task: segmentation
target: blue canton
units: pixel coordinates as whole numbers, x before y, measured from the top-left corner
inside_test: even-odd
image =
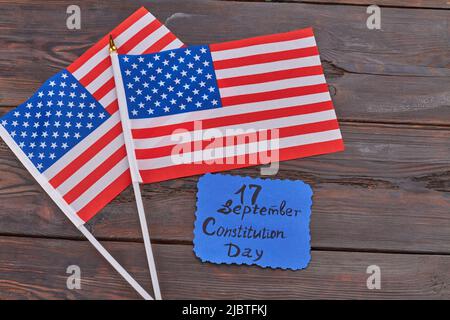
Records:
[[[107,119],[109,115],[105,110],[92,96],[68,71],[64,70],[46,81],[41,87],[30,99],[13,110],[0,119],[0,123],[6,129],[17,144],[41,173],[48,168],[88,135]]]
[[[120,63],[127,100],[129,115],[130,119],[148,118],[222,107],[209,46],[189,46],[191,47],[165,51],[156,54],[136,55],[120,55]]]

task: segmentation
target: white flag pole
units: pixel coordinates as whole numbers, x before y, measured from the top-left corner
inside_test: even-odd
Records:
[[[144,243],[149,268],[154,292],[156,300],[162,300],[159,284],[149,233],[139,184],[142,180],[137,166],[137,162],[135,156],[135,152],[134,143],[131,134],[131,127],[129,121],[128,111],[125,93],[116,46],[114,44],[112,37],[110,35],[110,55],[112,63],[114,77],[123,131],[127,154],[131,175],[133,188],[135,196]]]
[[[98,241],[88,230],[83,224],[77,227],[81,232],[88,240],[99,252],[111,265],[139,294],[146,300],[154,300],[136,281],[110,254]]]

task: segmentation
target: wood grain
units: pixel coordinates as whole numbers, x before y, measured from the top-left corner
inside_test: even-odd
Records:
[[[450,205],[450,131],[443,128],[354,124],[344,124],[342,128],[346,150],[340,153],[283,162],[277,178],[300,179],[312,184],[315,193],[312,220],[312,245],[317,248],[428,252],[450,252],[450,221],[448,217]],[[3,143],[0,152],[0,170],[4,173],[0,179],[0,234],[13,234],[61,237],[79,237],[78,233],[18,162]],[[151,234],[157,241],[176,241],[191,242],[195,208],[196,176],[143,186],[144,203],[148,213]],[[90,226],[97,237],[110,239],[140,239],[139,227],[132,192],[128,189],[92,220]],[[231,171],[231,173],[259,176],[257,167]]]
[[[318,43],[338,115],[342,120],[413,123],[450,125],[450,95],[447,89],[450,83],[449,23],[450,11],[438,10],[411,10],[392,8],[383,9],[382,30],[368,30],[365,25],[367,16],[364,7],[354,6],[289,3],[257,3],[190,0],[180,1],[141,1],[181,39],[187,43],[209,43],[292,30],[311,26],[315,28]],[[120,1],[96,1],[83,1],[84,11],[82,29],[77,31],[67,30],[65,25],[66,3],[62,1],[53,1],[51,6],[44,3],[24,1],[15,4],[0,0],[2,7],[1,18],[2,24],[0,56],[0,106],[13,106],[22,102],[34,92],[43,81],[73,60],[116,24],[137,8],[138,4],[125,4]]]
[[[191,246],[179,245],[155,245],[155,255],[159,272],[161,289],[165,299],[193,298],[198,299],[253,299],[257,298],[274,299],[315,299],[319,298],[334,299],[374,299],[382,297],[389,299],[439,299],[450,298],[450,289],[446,284],[450,281],[450,277],[447,271],[450,267],[450,257],[438,255],[407,255],[372,253],[313,251],[311,263],[307,269],[295,272],[293,271],[266,269],[254,266],[243,266],[204,264],[194,256]],[[0,246],[5,249],[0,250],[0,299],[96,299],[135,299],[139,298],[126,283],[94,250],[87,242],[49,239],[30,239],[10,237],[0,237]],[[149,291],[151,287],[145,268],[145,259],[142,245],[134,243],[107,242],[105,246],[136,278]],[[366,268],[374,263],[381,268],[381,290],[368,290],[366,286],[367,277]],[[67,277],[66,270],[68,266],[74,264],[81,267],[81,290],[68,290],[66,286]]]
[[[256,2],[286,2],[307,3],[311,3],[315,4],[319,3],[324,4],[330,4],[353,5],[361,5],[368,6],[374,4],[376,4],[381,7],[392,7],[415,8],[425,8],[450,9],[450,2],[447,0],[376,0],[378,1],[370,0],[291,0],[287,1],[279,0],[238,0],[237,1]],[[224,1],[236,1],[236,0],[221,0]]]

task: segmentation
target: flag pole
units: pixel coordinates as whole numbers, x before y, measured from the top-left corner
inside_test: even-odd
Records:
[[[131,134],[131,127],[129,121],[128,111],[118,56],[116,47],[112,37],[110,34],[109,48],[115,82],[121,120],[129,165],[134,193],[142,232],[151,279],[156,300],[162,300],[158,278],[148,228],[139,184],[142,180],[137,166],[137,162],[135,156],[135,150],[133,140]]]
[[[111,255],[98,241],[88,230],[83,224],[77,227],[79,230],[98,251],[111,265],[139,294],[146,300],[154,300],[139,284]]]

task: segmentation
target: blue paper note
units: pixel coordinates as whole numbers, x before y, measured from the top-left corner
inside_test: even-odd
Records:
[[[310,186],[302,181],[265,179],[219,174],[206,174],[199,179],[198,185],[196,218],[194,232],[194,252],[202,261],[216,263],[258,265],[262,267],[280,268],[296,270],[306,268],[310,260],[310,231],[309,227],[313,192]]]

